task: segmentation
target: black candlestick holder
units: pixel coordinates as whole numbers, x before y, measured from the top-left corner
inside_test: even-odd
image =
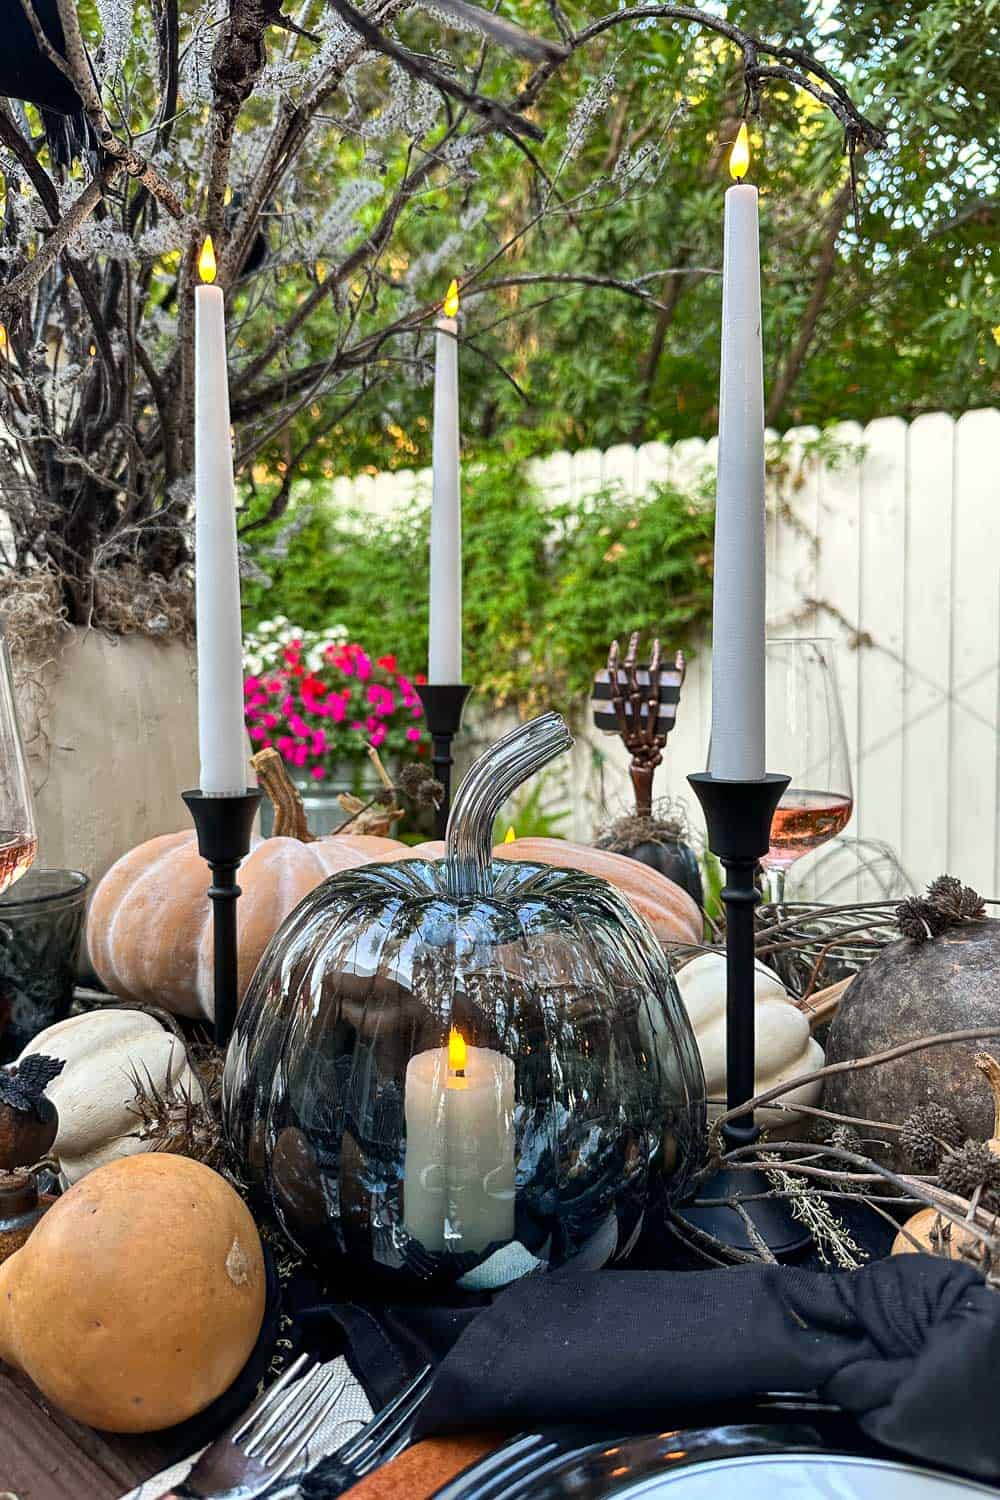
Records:
[[[768,850],[772,816],[791,779],[774,773],[752,781],[723,780],[704,772],[687,778],[705,813],[709,849],[720,858],[727,876],[721,895],[726,911],[727,1006],[726,1011],[727,1111],[736,1111],[755,1094],[755,908],[761,897],[754,882],[759,861]],[[687,1225],[740,1252],[757,1252],[760,1248],[740,1211],[719,1200],[756,1197],[772,1190],[764,1172],[722,1169],[700,1185],[698,1195],[713,1200],[712,1204],[686,1206],[677,1214]],[[760,1199],[742,1205],[757,1235],[776,1256],[791,1256],[806,1247],[812,1238],[780,1199]],[[728,1119],[720,1129],[726,1150],[752,1146],[761,1135],[750,1110]]]
[[[415,686],[423,705],[427,726],[432,738],[432,764],[436,779],[444,786],[444,795],[436,813],[436,836],[444,839],[449,814],[451,797],[452,742],[461,725],[465,703],[471,689],[468,685],[436,684],[426,683]]]
[[[235,878],[240,865],[250,849],[252,827],[261,797],[258,788],[248,788],[244,793],[228,795],[207,795],[198,790],[183,792],[182,796],[191,813],[196,828],[199,852],[209,865],[213,877],[207,893],[213,904],[214,963],[214,1030],[216,1046],[226,1048],[234,1026],[238,1000],[238,948],[237,901],[242,891]]]

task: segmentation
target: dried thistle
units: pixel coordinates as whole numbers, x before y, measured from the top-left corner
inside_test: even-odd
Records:
[[[211,1097],[211,1090],[205,1090],[199,1098],[179,1084],[165,1091],[157,1086],[148,1070],[144,1068],[144,1077],[134,1071],[130,1076],[136,1095],[127,1108],[138,1120],[138,1128],[130,1134],[152,1150],[186,1156],[222,1172],[226,1159],[226,1145],[215,1101]]]

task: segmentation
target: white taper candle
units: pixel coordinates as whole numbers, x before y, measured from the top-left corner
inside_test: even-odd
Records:
[[[204,283],[195,290],[195,548],[200,787],[205,795],[230,795],[246,791],[247,781],[243,701],[242,640],[236,522],[236,504],[230,424],[224,300],[221,288]],[[199,263],[203,276],[214,276],[214,257],[209,240]]]
[[[435,374],[433,412],[432,503],[430,545],[430,581],[428,682],[435,684],[458,684],[462,682],[462,559],[457,318],[458,300],[457,285],[453,282],[444,303],[445,315],[436,322]]]
[[[737,182],[725,194],[722,337],[713,610],[712,709],[710,772],[719,779],[755,780],[765,775],[765,553],[764,416],[757,188]],[[733,175],[742,176],[737,164],[738,139],[732,162]],[[742,145],[746,146],[745,127],[741,127]]]

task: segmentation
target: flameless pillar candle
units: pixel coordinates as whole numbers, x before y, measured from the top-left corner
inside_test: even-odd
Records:
[[[231,440],[223,289],[213,285],[216,269],[212,240],[207,238],[198,262],[202,283],[195,291],[195,545],[200,787],[204,795],[232,795],[245,793],[247,781],[243,701],[242,641],[236,523],[236,505]]]
[[[722,333],[713,608],[712,707],[710,772],[725,780],[757,780],[765,775],[764,719],[765,583],[764,418],[757,188],[738,181],[725,194]],[[743,178],[750,161],[745,123],[731,152],[730,169],[735,179]]]
[[[404,1095],[406,1144],[403,1209],[405,1228],[430,1252],[478,1253],[494,1242],[508,1243],[514,1234],[514,1062],[494,1049],[466,1045],[460,1033],[453,1029],[447,1046],[418,1053],[407,1064]]]
[[[462,680],[462,572],[457,315],[459,306],[457,282],[452,281],[442,307],[443,315],[436,323],[435,375],[433,408],[432,495],[430,550],[429,651],[428,678],[431,684],[460,684]]]

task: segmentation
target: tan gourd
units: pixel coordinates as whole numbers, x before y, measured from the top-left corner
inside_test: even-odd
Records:
[[[249,1210],[228,1183],[206,1166],[182,1157],[159,1153],[122,1159],[96,1170],[55,1203],[20,1250],[0,1267],[0,1357],[25,1373],[48,1400],[78,1421],[101,1430],[122,1433],[151,1432],[173,1425],[201,1411],[229,1387],[251,1354],[263,1321],[266,1296],[265,1273],[259,1237]]]
[[[808,1017],[794,1005],[778,975],[759,962],[755,967],[756,1065],[755,1091],[761,1092],[796,1076],[814,1072],[824,1065],[824,1049],[811,1037]],[[680,969],[676,980],[699,1045],[709,1099],[721,1103],[726,1097],[726,958],[720,953],[703,953]],[[821,1079],[796,1087],[781,1099],[784,1104],[816,1105],[822,1088]],[[757,1123],[767,1128],[784,1127],[802,1117],[787,1111],[764,1107],[757,1111]]]
[[[65,1181],[71,1184],[106,1162],[152,1148],[137,1137],[138,1122],[134,1107],[138,1084],[163,1096],[183,1093],[197,1102],[204,1098],[200,1082],[189,1065],[184,1043],[151,1015],[134,1010],[115,1007],[72,1016],[38,1034],[23,1051],[22,1058],[37,1052],[64,1060],[63,1070],[45,1090],[58,1111],[58,1129],[52,1151],[58,1160]]]
[[[964,1251],[978,1244],[978,1239],[930,1206],[919,1211],[907,1220],[893,1243],[891,1254],[917,1253],[922,1252],[947,1258],[960,1259]],[[1000,1156],[1000,1063],[988,1053],[977,1053],[975,1063],[988,1081],[994,1100],[994,1117],[993,1136],[984,1143],[994,1155]]]
[[[211,877],[199,853],[193,829],[152,839],[117,860],[98,885],[88,914],[87,943],[94,969],[110,993],[127,1002],[160,1006],[182,1016],[213,1019],[213,929],[207,892]],[[256,840],[238,875],[243,895],[239,904],[239,989],[241,997],[268,941],[299,901],[333,872],[369,863],[406,847],[391,839],[345,834],[316,839],[309,833],[300,800],[275,751],[254,758],[258,778],[275,805],[274,836]]]
[[[702,917],[696,903],[680,886],[658,872],[626,856],[558,839],[539,837],[523,837],[496,845],[493,852],[497,858],[579,870],[604,879],[621,891],[635,911],[647,920],[661,943],[700,943],[703,932]],[[411,848],[402,847],[384,857],[397,860],[417,856],[430,859],[444,857],[444,842],[433,841]]]

